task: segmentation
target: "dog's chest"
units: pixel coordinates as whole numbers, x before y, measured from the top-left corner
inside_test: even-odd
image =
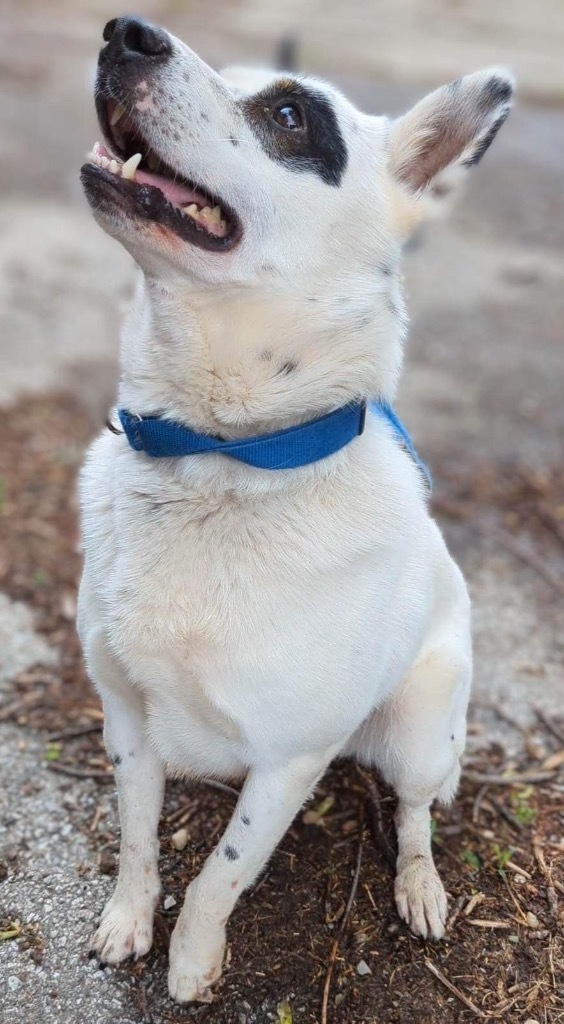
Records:
[[[389,589],[403,574],[405,552],[399,557],[396,537],[382,530],[380,510],[347,499],[341,506],[335,493],[319,504],[269,499],[250,501],[227,495],[216,501],[207,496],[180,501],[173,495],[136,493],[121,503],[115,515],[105,592],[106,621],[111,643],[132,678],[144,691],[151,711],[155,741],[174,763],[174,749],[204,746],[212,735],[244,763],[262,746],[309,750],[314,729],[316,742],[330,744],[353,730],[366,714],[379,687],[393,685],[400,664],[412,654],[391,642],[398,615]],[[401,615],[413,621],[412,636],[417,633],[416,612],[405,601]]]

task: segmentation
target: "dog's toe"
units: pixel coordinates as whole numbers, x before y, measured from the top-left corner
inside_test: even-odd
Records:
[[[438,940],[444,936],[447,913],[447,900],[444,888],[431,858],[418,858],[405,865],[398,874],[395,884],[395,894],[397,909],[400,916],[407,923],[414,934],[422,937]]]
[[[102,964],[118,964],[130,958],[139,958],[148,952],[152,943],[152,908],[133,907],[110,900],[103,913],[100,924],[92,940],[92,947],[88,956],[97,956]]]

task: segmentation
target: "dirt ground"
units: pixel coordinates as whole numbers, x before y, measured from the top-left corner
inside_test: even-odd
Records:
[[[100,709],[84,673],[73,624],[79,559],[73,488],[85,445],[101,426],[114,389],[120,316],[133,282],[129,260],[93,223],[78,190],[77,167],[97,134],[89,95],[101,25],[117,11],[106,1],[7,4],[0,40],[0,443],[0,988],[5,1019],[34,1024],[174,1024],[192,1018],[210,1024],[451,1024],[475,1019],[552,1024],[564,1021],[563,840],[564,802],[564,343],[564,188],[563,6],[553,1],[488,4],[435,0],[348,4],[244,2],[137,4],[137,11],[167,23],[213,63],[270,58],[281,35],[298,31],[300,60],[306,68],[336,79],[366,110],[398,112],[430,85],[487,63],[508,63],[520,77],[523,98],[450,220],[429,228],[405,261],[412,325],[399,407],[435,476],[434,510],[468,579],[474,602],[476,672],[468,754],[461,791],[450,811],[435,812],[435,858],[451,898],[446,942],[436,946],[412,939],[396,917],[392,898],[393,796],[349,764],[335,766],[291,829],[256,887],[243,898],[232,919],[226,970],[213,1005],[178,1009],[166,996],[166,944],[186,887],[228,820],[235,791],[177,782],[168,787],[162,826],[163,886],[154,949],[144,962],[104,971],[87,959],[89,935],[114,881],[118,838],[113,778],[102,747]],[[177,852],[170,839],[182,827],[189,833],[185,850]]]

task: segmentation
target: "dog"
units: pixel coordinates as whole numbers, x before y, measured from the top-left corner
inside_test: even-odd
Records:
[[[159,886],[157,832],[166,774],[242,780],[241,795],[225,833],[190,886],[171,938],[168,985],[175,1001],[207,1001],[221,973],[228,919],[240,894],[252,884],[332,760],[348,756],[377,769],[398,794],[396,907],[415,935],[439,940],[444,931],[448,902],[431,853],[430,805],[452,800],[459,778],[471,677],[470,605],[465,582],[429,512],[428,487],[407,435],[391,410],[398,382],[406,322],[399,269],[402,247],[419,223],[426,201],[480,161],[509,112],[514,82],[508,72],[495,68],[467,76],[436,90],[396,120],[362,114],[331,86],[317,79],[254,69],[216,73],[181,41],[140,19],[125,16],[107,23],[94,97],[105,144],[97,144],[80,171],[86,196],[101,227],[122,242],[142,271],[123,337],[118,407],[123,429],[105,430],[89,450],[79,483],[85,565],[79,593],[78,627],[89,673],[104,704],[105,744],[115,769],[121,828],[119,876],[92,943],[98,957],[112,964],[148,953]],[[357,417],[345,440],[334,433]]]

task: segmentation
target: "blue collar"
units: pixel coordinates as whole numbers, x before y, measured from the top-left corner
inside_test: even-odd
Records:
[[[349,404],[326,415],[303,424],[272,433],[240,440],[221,440],[208,435],[195,432],[186,425],[159,417],[142,417],[134,415],[123,409],[117,411],[129,443],[134,450],[156,458],[185,456],[209,452],[224,454],[257,468],[270,470],[295,468],[318,461],[340,450],[363,432],[367,410],[365,402]],[[417,454],[407,431],[388,403],[379,400],[368,403],[370,412],[380,416],[390,424],[396,438],[408,452],[422,471],[430,486],[431,480],[429,472]]]

